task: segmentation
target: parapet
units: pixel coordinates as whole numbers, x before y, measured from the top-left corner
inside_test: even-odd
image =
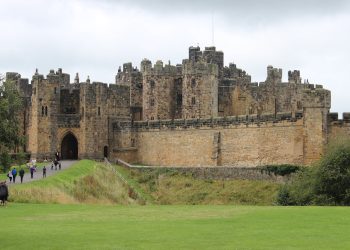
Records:
[[[344,112],[343,115],[342,113],[343,119],[339,119],[338,114],[337,112],[332,112],[328,114],[328,121],[333,124],[336,124],[341,125],[345,123],[350,123],[350,112]]]
[[[185,129],[194,128],[198,129],[202,127],[228,127],[245,126],[249,126],[253,125],[260,126],[264,124],[274,124],[282,122],[289,122],[293,123],[303,118],[302,112],[297,112],[294,117],[291,113],[283,113],[259,115],[247,115],[226,117],[222,117],[202,119],[181,119],[167,120],[135,121],[131,121],[117,122],[113,124],[114,131],[121,131],[125,129],[130,129],[136,131],[140,130],[159,129]]]

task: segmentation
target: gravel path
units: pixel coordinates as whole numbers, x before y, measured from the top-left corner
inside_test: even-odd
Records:
[[[61,163],[61,170],[58,170],[58,165],[56,171],[54,166],[53,170],[51,170],[51,162],[48,162],[46,165],[46,177],[48,177],[57,173],[61,171],[70,167],[73,163],[77,162],[78,161],[70,160],[62,160]],[[33,179],[31,179],[30,172],[24,174],[23,183],[29,182],[37,180],[43,179],[43,173],[42,168],[38,168],[38,169],[35,173],[34,171]],[[16,181],[14,184],[13,182],[9,183],[8,177],[6,183],[9,185],[16,185],[21,184],[20,180],[20,177],[17,173]]]

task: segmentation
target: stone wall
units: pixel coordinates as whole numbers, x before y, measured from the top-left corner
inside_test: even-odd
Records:
[[[129,131],[130,137],[125,141],[134,140],[137,149],[134,153],[134,158],[132,162],[137,162],[145,165],[166,166],[201,167],[212,166],[247,167],[254,167],[269,164],[285,164],[285,163],[302,165],[304,161],[304,129],[302,116],[293,119],[291,114],[280,114],[276,117],[272,116],[259,117],[255,116],[246,116],[226,118],[209,119],[175,120],[147,122],[123,123],[115,124],[114,131],[119,139],[124,131]],[[123,157],[123,154],[116,153],[115,157]],[[123,147],[115,148],[120,151]]]

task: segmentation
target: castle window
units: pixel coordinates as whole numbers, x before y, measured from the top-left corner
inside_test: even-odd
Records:
[[[151,120],[154,120],[154,117],[152,115]]]
[[[191,82],[191,84],[192,88],[196,86],[196,79],[192,79]]]
[[[155,81],[153,80],[151,80],[150,83],[151,88],[154,88],[155,86]]]
[[[98,107],[98,116],[102,115],[101,114],[100,111],[100,107]]]
[[[154,106],[155,102],[153,98],[150,100],[150,106]]]
[[[57,88],[55,86],[54,90],[54,94],[58,93],[57,92]]]
[[[192,97],[191,101],[192,105],[195,105],[196,103],[195,97]]]
[[[82,107],[82,116],[84,116],[84,107]]]
[[[182,104],[182,94],[177,94],[177,101],[176,99],[177,103],[177,106],[181,106]]]
[[[46,105],[45,107],[45,116],[49,115],[48,114],[48,109]]]
[[[45,111],[44,106],[42,106],[42,110],[41,115],[44,116]]]

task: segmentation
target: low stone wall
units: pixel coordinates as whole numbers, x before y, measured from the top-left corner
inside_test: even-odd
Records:
[[[191,174],[195,178],[203,179],[226,180],[265,180],[277,182],[284,182],[288,180],[288,176],[278,176],[265,170],[257,168],[243,168],[221,167],[160,167],[154,167],[149,166],[145,167],[133,166],[130,168],[143,172],[152,171],[156,171],[160,169],[164,170],[175,171],[186,174]]]

